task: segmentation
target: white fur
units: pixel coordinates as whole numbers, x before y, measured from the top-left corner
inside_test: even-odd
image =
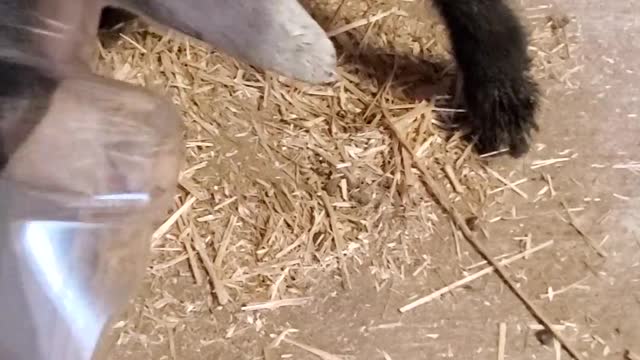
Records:
[[[336,55],[333,45],[324,31],[300,4],[297,0],[114,0],[113,5],[126,8],[157,23],[196,37],[216,47],[253,65],[310,83],[320,83],[335,80]]]

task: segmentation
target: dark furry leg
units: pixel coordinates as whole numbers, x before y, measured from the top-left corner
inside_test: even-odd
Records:
[[[530,62],[527,52],[527,36],[519,20],[512,10],[501,0],[434,0],[447,26],[457,63],[463,77],[464,88],[463,93],[471,120],[473,135],[478,137],[477,147],[480,152],[494,151],[506,146],[514,157],[521,156],[528,151],[532,128],[538,130],[535,119],[539,95],[538,86],[529,74]]]
[[[110,30],[126,22],[133,20],[136,16],[125,10],[113,7],[105,7],[102,11],[99,26],[99,30]]]

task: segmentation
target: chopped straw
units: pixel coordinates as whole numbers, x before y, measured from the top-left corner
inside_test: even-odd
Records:
[[[152,240],[156,241],[160,239],[169,231],[182,215],[186,213],[197,200],[197,198],[193,197],[189,197],[178,210],[175,211],[164,223],[160,225],[157,229],[152,235]]]
[[[266,302],[258,303],[254,303],[246,305],[241,308],[244,311],[269,310],[273,310],[281,307],[302,306],[307,304],[312,298],[291,298],[293,299],[288,299],[274,300]]]
[[[446,286],[426,296],[416,300],[400,308],[399,311],[403,313],[407,312],[417,307],[428,303],[441,296],[467,284],[479,278],[492,273],[495,271],[495,267],[488,267]],[[546,248],[554,244],[553,240],[551,240],[534,247],[527,251],[525,251],[501,261],[500,265],[505,266],[517,261]]]
[[[322,360],[344,360],[342,357],[332,354],[314,347],[292,340],[285,337],[281,341],[293,345],[299,348],[317,356]]]
[[[585,232],[582,229],[577,223],[575,217],[569,209],[565,201],[561,202],[569,218],[569,223],[576,231],[595,252],[600,256],[604,258],[608,256],[606,252],[602,249],[600,245]]]
[[[449,179],[454,190],[458,193],[463,193],[464,191],[463,187],[457,178],[455,174],[455,172],[453,168],[450,164],[446,164],[445,166],[444,164],[444,171],[447,176]]]
[[[166,325],[166,329],[168,334],[169,343],[169,347],[172,360],[177,360],[178,358],[176,350],[175,341],[174,331],[173,327],[167,326]]]
[[[562,354],[562,347],[560,343],[560,342],[557,341],[557,339],[553,339],[554,350],[555,356],[555,360],[561,360]]]
[[[625,350],[625,359],[628,360],[640,360],[640,355],[637,354],[630,350]]]
[[[498,351],[497,358],[499,360],[505,360],[506,340],[507,328],[506,323],[502,322],[499,325]]]
[[[190,232],[194,232],[196,231],[192,222],[190,222],[190,227],[185,230],[181,236],[182,241],[187,252],[187,255],[189,262],[190,267],[195,281],[197,285],[202,285],[204,282],[202,273],[196,259],[196,256],[192,247],[194,241],[189,241],[185,238]],[[183,238],[183,234],[185,235]]]
[[[509,181],[503,177],[498,173],[492,169],[487,166],[485,166],[485,168],[488,172],[507,186],[507,187],[515,192],[521,196],[525,199],[528,199],[528,195],[517,187],[517,184],[513,183]]]
[[[343,276],[343,287],[346,289],[351,289],[350,277],[346,268],[346,265],[342,259],[345,246],[340,230],[337,225],[337,218],[331,201],[328,196],[325,192],[321,192],[321,198],[324,204],[330,219],[330,223],[336,247],[340,261],[340,268],[342,272]]]
[[[470,230],[466,223],[465,219],[452,204],[439,184],[431,175],[427,169],[417,158],[411,147],[393,123],[390,116],[387,111],[383,107],[384,119],[386,124],[393,132],[399,142],[411,153],[414,164],[422,173],[425,186],[432,194],[462,232],[465,237],[475,249],[495,270],[512,291],[538,320],[549,329],[549,330],[568,352],[572,356],[577,360],[584,359],[562,335],[550,326],[551,322],[538,306],[533,303],[520,289],[514,281],[509,277],[507,272],[500,263],[496,262],[489,254],[481,243],[476,239],[476,235]]]
[[[507,189],[511,189],[515,186],[520,185],[528,181],[530,179],[526,178],[524,178],[511,183],[509,183],[509,184],[489,191],[489,194],[492,194],[497,193],[503,191]]]
[[[384,360],[393,360],[391,356],[385,351],[382,350],[378,350],[384,358]]]
[[[493,180],[477,155],[472,154],[473,143],[464,142],[449,118],[460,111],[452,97],[427,95],[416,101],[412,89],[427,72],[433,72],[447,89],[452,62],[443,68],[423,62],[423,55],[446,58],[451,55],[429,22],[386,21],[395,16],[404,16],[414,4],[399,2],[389,11],[377,12],[383,4],[374,2],[365,17],[360,7],[341,0],[334,21],[325,24],[340,47],[339,82],[328,86],[313,86],[259,71],[195,41],[149,27],[132,26],[108,45],[98,45],[97,73],[154,91],[177,104],[185,122],[186,164],[180,175],[176,209],[153,234],[153,263],[148,274],[153,294],[164,294],[175,285],[211,287],[211,295],[194,299],[189,291],[174,294],[175,300],[188,306],[189,311],[167,314],[168,307],[145,307],[143,298],[136,299],[138,308],[160,325],[167,316],[186,323],[209,321],[212,306],[238,301],[253,307],[268,298],[264,306],[275,308],[279,301],[302,296],[309,290],[298,280],[335,271],[340,272],[345,289],[351,285],[347,265],[367,263],[379,286],[392,275],[411,274],[410,263],[422,263],[421,270],[442,259],[424,256],[424,237],[433,236],[445,223],[434,202],[440,202],[456,228],[456,254],[463,236],[486,258],[485,250],[474,244],[473,234],[463,222],[470,214],[462,215],[448,201],[448,197],[475,215],[491,200],[490,184]],[[558,71],[553,50],[557,42],[538,33],[536,38],[550,41],[535,48],[544,59],[534,58],[538,76],[549,75],[538,70]],[[156,338],[159,330],[166,339],[163,324],[156,329],[136,329],[141,337]],[[521,182],[513,182],[494,192],[517,189]],[[235,322],[227,327],[230,336],[243,327]],[[394,133],[385,130],[381,123],[392,122]],[[432,177],[447,185],[445,194]],[[265,349],[265,359],[279,358]],[[427,172],[424,161],[438,166]],[[182,276],[187,264],[192,276]],[[416,186],[426,182],[428,193]],[[515,292],[533,313],[523,295]],[[550,165],[554,162],[539,162],[535,166]],[[497,268],[509,286],[508,277]],[[424,42],[415,41],[416,36],[424,37]]]
[[[218,302],[222,305],[226,305],[231,299],[219,275],[220,273],[211,259],[208,254],[203,241],[200,236],[194,233],[194,245],[200,257],[212,283]]]
[[[562,158],[558,158],[542,160],[537,160],[532,162],[531,170],[532,169],[538,169],[542,167],[548,166],[564,162],[571,160],[571,158],[569,157],[566,157]]]
[[[388,11],[382,12],[364,19],[361,19],[327,32],[328,37],[334,37],[340,34],[371,23],[376,22],[388,16],[396,14],[397,15],[408,15],[404,12],[399,10],[395,7]]]

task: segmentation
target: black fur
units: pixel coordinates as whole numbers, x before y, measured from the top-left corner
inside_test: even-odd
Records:
[[[514,13],[502,0],[434,0],[448,28],[456,60],[463,77],[463,93],[471,120],[470,124],[473,135],[477,137],[477,149],[481,152],[488,152],[498,150],[505,145],[516,158],[529,150],[531,131],[538,128],[535,119],[539,95],[538,85],[530,76],[530,59],[527,53],[528,40],[523,27]]]
[[[106,6],[102,11],[99,24],[99,30],[110,30],[124,23],[135,19],[135,15],[125,10],[113,7]]]

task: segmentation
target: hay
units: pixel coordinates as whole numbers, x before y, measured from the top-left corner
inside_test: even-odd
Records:
[[[420,4],[406,2],[397,8],[379,0],[374,7],[364,10],[340,5],[335,17],[344,25],[331,25],[341,55],[340,80],[332,86],[312,86],[260,71],[184,37],[133,24],[109,46],[100,46],[96,70],[101,74],[147,88],[171,99],[181,111],[185,123],[186,165],[180,176],[176,207],[154,234],[154,253],[148,279],[156,296],[165,297],[162,289],[178,280],[203,289],[207,300],[179,299],[191,309],[215,308],[220,305],[251,304],[269,308],[298,305],[290,299],[302,299],[317,273],[336,272],[346,288],[350,287],[349,274],[365,262],[380,288],[390,277],[422,272],[431,264],[424,245],[438,227],[450,224],[421,183],[416,161],[429,164],[430,176],[443,185],[445,195],[465,219],[483,219],[482,209],[489,199],[508,189],[528,198],[517,186],[528,180],[513,181],[486,166],[484,156],[476,156],[458,128],[449,119],[463,110],[456,108],[456,97],[442,96],[456,88],[445,34],[428,21],[411,15]],[[566,37],[552,20],[543,18],[533,32],[536,75],[554,78],[572,86],[570,77],[555,71],[571,53]],[[539,168],[562,161],[556,158],[536,163]],[[458,256],[461,247],[454,229]],[[420,234],[402,238],[403,233]],[[391,124],[394,132],[384,125]]]
[[[470,282],[481,277],[494,272],[496,268],[492,267],[488,267],[442,288],[424,297],[422,297],[400,308],[399,311],[403,313],[425,304]],[[507,259],[500,262],[501,265],[507,265],[521,259],[525,258],[531,254],[550,246],[553,244],[552,240],[539,245],[532,249],[512,256]]]
[[[507,327],[506,323],[502,322],[499,325],[499,329],[498,350],[498,357],[497,355],[498,360],[504,360],[505,358],[506,339],[507,331]]]
[[[309,271],[339,269],[347,288],[350,259],[369,258],[379,279],[387,278],[389,273],[403,273],[402,269],[416,261],[424,262],[419,252],[420,246],[405,241],[383,246],[410,222],[417,227],[431,229],[437,219],[437,209],[428,195],[418,185],[409,154],[384,126],[382,108],[394,119],[394,125],[411,144],[420,158],[434,164],[434,169],[446,167],[447,171],[434,174],[439,179],[450,178],[458,192],[456,200],[477,203],[486,197],[489,181],[469,147],[448,123],[448,99],[415,100],[406,90],[420,73],[434,73],[434,65],[414,60],[414,53],[438,52],[444,55],[445,47],[433,39],[424,39],[432,48],[415,50],[415,42],[400,38],[408,62],[387,54],[371,54],[371,64],[355,59],[344,60],[340,70],[343,79],[331,87],[311,86],[253,69],[181,36],[157,32],[143,26],[133,25],[109,48],[100,47],[100,60],[96,66],[99,73],[150,89],[171,98],[181,111],[186,125],[187,164],[180,177],[180,189],[176,198],[177,208],[154,235],[154,247],[175,248],[183,251],[159,252],[153,259],[154,276],[169,276],[172,270],[189,268],[197,284],[210,284],[202,279],[202,271],[215,275],[213,292],[227,300],[252,302],[268,300],[254,297],[276,282],[285,266],[289,269],[281,280],[281,297],[297,287],[291,279]],[[366,27],[406,13],[396,9],[389,9],[350,23]],[[351,26],[336,32],[339,44],[359,30]],[[231,218],[237,218],[233,241],[223,235]],[[424,213],[422,217],[391,221],[391,217],[403,217],[403,213]],[[387,68],[386,75],[381,78],[376,70]],[[399,207],[405,211],[391,213],[391,209]],[[396,69],[392,85],[390,69]],[[187,223],[192,231],[183,233]],[[450,184],[446,190],[456,194]]]

